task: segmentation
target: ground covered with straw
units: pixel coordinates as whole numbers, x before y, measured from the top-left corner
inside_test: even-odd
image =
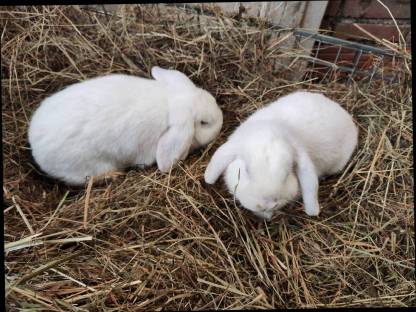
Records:
[[[206,25],[196,14],[178,16],[173,9],[165,14],[156,6],[122,6],[112,17],[74,7],[1,7],[1,57],[3,138],[3,173],[6,303],[9,310],[42,311],[145,310],[178,309],[182,310],[315,307],[410,306],[415,304],[414,260],[413,147],[410,58],[400,69],[399,80],[391,84],[376,80],[370,85],[332,81],[322,84],[310,80],[288,80],[284,74],[292,68],[276,70],[275,62],[285,63],[296,54],[283,49],[286,38],[270,39],[271,28],[259,21],[234,20],[215,14]],[[133,168],[100,185],[92,184],[77,188],[68,187],[44,176],[33,163],[27,139],[28,124],[32,113],[43,98],[72,83],[94,76],[117,72],[149,77],[152,65],[180,69],[215,96],[224,114],[224,124],[221,134],[215,142],[191,155],[168,174],[160,173],[155,166],[142,170]],[[270,222],[261,221],[239,207],[220,182],[213,186],[204,185],[203,174],[212,153],[242,121],[258,108],[283,95],[298,89],[319,91],[338,102],[352,114],[360,129],[359,146],[343,173],[321,181],[319,196],[323,208],[319,217],[307,217],[300,202],[286,208]]]

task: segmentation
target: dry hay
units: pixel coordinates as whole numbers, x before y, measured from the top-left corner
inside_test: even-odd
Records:
[[[376,81],[368,89],[360,84],[293,82],[283,79],[282,73],[272,71],[274,60],[290,55],[277,44],[266,42],[268,31],[261,22],[254,31],[240,21],[213,16],[208,27],[198,27],[198,17],[178,18],[173,13],[160,16],[158,7],[130,5],[122,8],[111,18],[74,7],[1,8],[2,35],[3,171],[6,295],[9,310],[23,309],[57,311],[190,309],[300,307],[406,306],[415,305],[412,141],[411,72],[405,66],[399,82],[390,85]],[[225,120],[221,135],[212,145],[193,154],[168,174],[161,173],[154,166],[145,170],[132,169],[100,186],[95,184],[74,190],[45,177],[33,165],[27,141],[27,127],[32,112],[44,97],[73,82],[112,72],[122,72],[149,77],[150,67],[156,64],[179,69],[190,75],[191,79],[214,94],[224,112]],[[321,182],[319,196],[323,209],[319,218],[307,217],[298,202],[266,224],[239,208],[221,183],[211,186],[204,185],[203,172],[211,155],[237,125],[257,108],[282,95],[301,88],[320,91],[341,103],[354,117],[360,128],[359,148],[343,173]]]

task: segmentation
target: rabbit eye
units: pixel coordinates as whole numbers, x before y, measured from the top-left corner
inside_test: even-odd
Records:
[[[200,123],[202,126],[206,126],[210,123],[209,122],[201,120]]]

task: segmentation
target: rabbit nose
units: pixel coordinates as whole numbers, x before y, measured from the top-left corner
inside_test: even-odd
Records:
[[[193,138],[193,140],[190,147],[190,151],[192,151],[198,148],[198,146],[199,148],[201,144],[195,139],[197,138]]]
[[[265,206],[264,210],[269,210],[273,208],[277,205],[277,203],[273,201],[265,201],[265,203],[263,205],[264,208]]]
[[[276,205],[276,203],[264,203],[260,205],[257,205],[256,207],[259,212],[263,212],[273,209]]]

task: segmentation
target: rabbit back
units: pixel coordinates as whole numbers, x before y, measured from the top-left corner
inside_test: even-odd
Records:
[[[289,130],[293,137],[305,146],[316,167],[318,175],[328,175],[336,173],[344,167],[350,158],[357,144],[358,136],[358,130],[350,114],[337,103],[331,100],[322,94],[302,91],[297,91],[281,98],[279,100],[260,110],[252,116],[252,120],[271,119],[277,120],[278,124]]]
[[[29,129],[29,140],[34,158],[42,170],[54,177],[59,178],[70,184],[82,184],[86,175],[98,175],[116,168],[137,164],[150,165],[155,161],[156,148],[159,137],[167,129],[168,119],[167,96],[162,84],[156,81],[132,76],[115,74],[92,79],[72,85],[45,99],[33,115]]]

